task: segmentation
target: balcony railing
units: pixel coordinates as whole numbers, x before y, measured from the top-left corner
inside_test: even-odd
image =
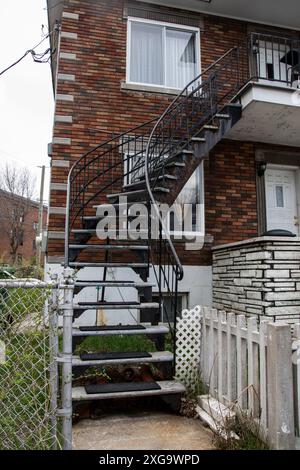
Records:
[[[296,40],[292,38],[258,33],[252,33],[250,36],[250,64],[252,76],[262,81],[283,83],[289,86],[300,87],[300,39]]]

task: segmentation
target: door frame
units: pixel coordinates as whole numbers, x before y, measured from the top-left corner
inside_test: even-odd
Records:
[[[296,215],[299,221],[300,209],[300,166],[293,165],[277,164],[273,164],[271,163],[266,165],[266,172],[268,169],[294,171],[295,181],[296,204]],[[267,212],[266,189],[266,174],[265,172],[263,177],[264,181],[264,200],[265,198],[264,204],[265,212],[264,216],[265,222],[265,231],[268,230],[267,225]],[[298,236],[300,236],[300,230],[298,225]]]

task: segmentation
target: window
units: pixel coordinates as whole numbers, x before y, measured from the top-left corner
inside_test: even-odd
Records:
[[[25,231],[21,230],[18,237],[19,238],[19,242],[20,246],[23,246],[24,242],[24,232]]]
[[[280,40],[276,41],[276,38],[268,39],[268,37],[261,36],[261,38],[258,42],[258,47],[256,51],[257,57],[257,69],[259,78],[268,80],[285,82],[291,79],[291,64],[290,66],[287,59],[291,47],[287,41],[281,43]]]
[[[184,27],[155,22],[151,22],[143,20],[129,19],[128,24],[127,82],[130,83],[140,84],[178,89],[182,89],[200,73],[199,54],[199,30],[189,27]]]
[[[279,208],[283,208],[284,206],[284,202],[283,187],[282,185],[278,185],[275,187],[276,201],[276,207]]]
[[[174,300],[176,299],[170,297],[170,295],[166,293],[162,293],[161,319],[159,320],[163,323],[174,323]],[[188,308],[188,294],[179,292],[177,299],[177,307],[176,309],[178,313],[178,318],[182,318],[181,317],[182,310]],[[159,302],[159,295],[154,292],[153,298],[153,302]]]
[[[195,236],[204,236],[205,228],[204,197],[204,166],[202,162],[189,179],[177,197],[174,204],[175,210],[174,212],[170,212],[169,217],[169,230],[172,235],[176,236],[176,234],[188,237]],[[186,208],[191,209],[191,214],[189,215],[185,212]],[[176,212],[177,209],[178,215]]]

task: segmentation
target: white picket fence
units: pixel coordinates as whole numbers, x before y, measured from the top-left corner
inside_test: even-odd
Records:
[[[201,340],[199,344],[199,353],[198,370],[200,370],[202,380],[208,389],[209,395],[230,409],[247,411],[255,420],[259,420],[261,428],[267,437],[271,446],[276,449],[293,449],[299,441],[300,431],[300,324],[289,325],[282,322],[274,323],[268,320],[263,320],[258,324],[256,317],[247,318],[243,315],[220,312],[214,309],[202,307],[197,307],[193,310],[183,312],[183,319],[178,322],[178,331],[177,335],[181,345],[191,337],[197,336],[197,328],[201,333]],[[180,353],[178,370],[182,378],[185,373]],[[191,325],[189,335],[187,334],[188,328],[187,322]],[[189,370],[189,380],[192,375]]]

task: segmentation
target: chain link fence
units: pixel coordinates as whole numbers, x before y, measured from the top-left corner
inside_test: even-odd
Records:
[[[57,426],[57,393],[58,389],[57,358],[59,337],[57,332],[58,286],[54,283],[45,283],[35,280],[0,280],[0,449],[21,450],[42,450],[60,448]]]

